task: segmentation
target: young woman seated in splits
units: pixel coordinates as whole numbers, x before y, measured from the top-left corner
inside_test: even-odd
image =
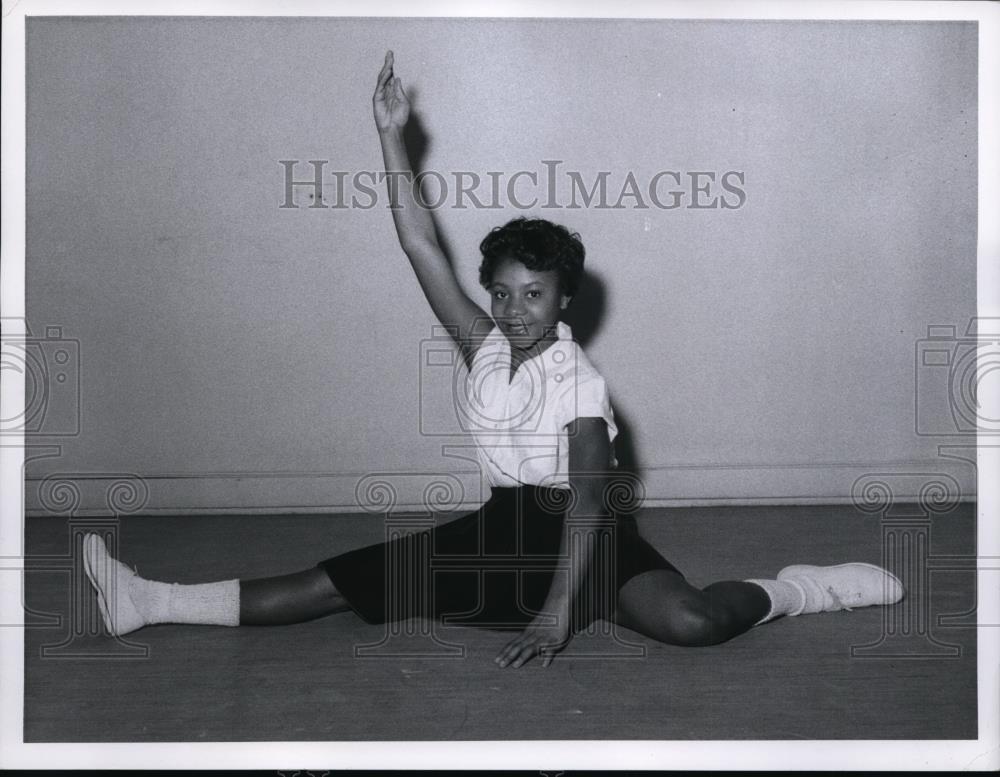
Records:
[[[341,611],[353,611],[369,624],[411,617],[448,617],[448,623],[518,631],[494,659],[499,666],[519,666],[539,655],[546,666],[580,628],[601,617],[664,643],[685,646],[715,645],[778,617],[896,603],[904,594],[900,580],[878,566],[857,562],[828,567],[800,565],[786,567],[773,579],[722,581],[698,589],[609,506],[606,475],[614,470],[612,443],[617,433],[606,382],[584,355],[559,315],[570,305],[583,272],[584,248],[577,234],[544,220],[517,218],[484,236],[479,280],[490,295],[490,316],[464,293],[437,238],[432,217],[407,184],[413,177],[402,134],[411,108],[388,51],[379,76],[373,101],[398,239],[436,316],[452,335],[469,371],[462,400],[471,408],[479,461],[492,489],[490,498],[479,510],[424,532],[334,556],[304,571],[277,577],[184,585],[146,580],[110,556],[103,539],[94,533],[84,539],[84,562],[108,631],[118,636],[151,624],[276,625],[298,623]],[[462,558],[461,569],[448,569],[434,559]],[[424,597],[407,595],[407,586],[431,588]],[[611,538],[612,552],[599,552],[601,537]]]

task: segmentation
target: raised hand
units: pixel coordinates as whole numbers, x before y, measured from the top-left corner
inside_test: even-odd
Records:
[[[379,74],[376,88],[373,98],[373,109],[377,128],[381,132],[393,129],[402,129],[408,120],[410,109],[410,103],[403,89],[401,80],[393,74],[393,67],[394,55],[390,49],[386,54],[384,63]]]
[[[549,618],[541,616],[532,621],[519,636],[507,644],[494,660],[501,668],[510,665],[517,668],[538,655],[543,655],[543,666],[547,667],[552,661],[556,652],[560,651],[568,644],[570,637],[568,611],[564,611],[560,616],[557,623],[552,624]]]

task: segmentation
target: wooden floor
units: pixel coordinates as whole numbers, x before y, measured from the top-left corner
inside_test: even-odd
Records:
[[[511,635],[502,632],[439,626],[422,634],[419,623],[386,640],[386,627],[366,624],[350,612],[290,627],[153,626],[116,640],[104,635],[91,594],[70,562],[70,536],[87,522],[48,517],[27,521],[27,606],[24,742],[317,741],[406,740],[964,739],[977,737],[976,651],[974,571],[934,571],[927,588],[908,598],[908,611],[876,608],[781,619],[719,646],[687,649],[655,643],[626,630],[578,638],[546,669],[537,660],[519,669],[499,669],[491,660]],[[696,584],[755,576],[772,577],[787,563],[882,562],[881,520],[843,506],[644,509],[638,519],[641,532]],[[119,523],[120,554],[145,577],[185,583],[286,573],[310,566],[322,558],[383,539],[384,525],[377,517],[363,516],[129,517]],[[974,557],[974,506],[964,505],[932,523],[930,552],[933,556]],[[419,650],[425,655],[390,655]]]

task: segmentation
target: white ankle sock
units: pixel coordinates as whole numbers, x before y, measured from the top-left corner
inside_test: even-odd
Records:
[[[239,579],[204,584],[186,585],[148,580],[137,576],[129,582],[129,594],[147,625],[158,623],[178,623],[235,626],[239,626],[240,596]]]
[[[797,615],[802,612],[805,605],[805,593],[799,585],[787,581],[756,579],[750,579],[743,581],[758,585],[765,590],[771,601],[771,609],[765,616],[754,625],[759,625],[782,615]]]

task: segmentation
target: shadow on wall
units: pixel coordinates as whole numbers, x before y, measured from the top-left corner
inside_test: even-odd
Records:
[[[606,306],[606,286],[600,278],[589,271],[585,271],[572,302],[561,316],[572,330],[574,339],[585,349],[599,330],[603,320]]]
[[[563,320],[571,327],[574,339],[585,349],[599,331],[603,323],[607,302],[607,288],[602,278],[586,270],[573,301],[563,315]],[[618,432],[614,442],[614,450],[618,463],[617,471],[638,481],[640,466],[628,416],[615,401],[612,388],[612,405]],[[622,513],[630,516],[641,507],[642,495],[637,492],[634,497],[624,503]]]

